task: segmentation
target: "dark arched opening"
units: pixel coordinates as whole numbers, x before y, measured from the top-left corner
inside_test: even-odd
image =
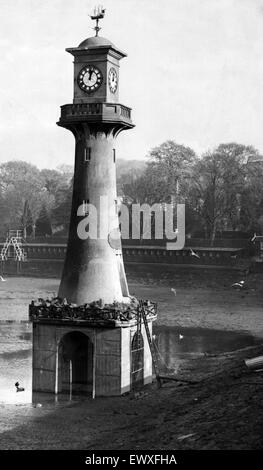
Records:
[[[131,354],[132,358],[131,365],[131,385],[133,389],[139,387],[143,385],[144,371],[144,344],[142,335],[140,331],[137,331],[134,335],[132,341]]]
[[[93,374],[93,345],[89,338],[83,333],[77,331],[68,333],[62,337],[59,346],[58,389],[59,392],[66,392],[90,394],[92,392]]]

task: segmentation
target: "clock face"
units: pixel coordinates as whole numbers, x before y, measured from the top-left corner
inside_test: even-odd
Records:
[[[111,92],[114,93],[116,92],[118,84],[118,79],[116,70],[113,68],[112,67],[109,71],[108,78],[109,87]]]
[[[91,93],[95,91],[99,88],[102,83],[103,77],[101,71],[96,67],[92,65],[87,65],[80,71],[78,77],[77,81],[80,88],[87,93]]]

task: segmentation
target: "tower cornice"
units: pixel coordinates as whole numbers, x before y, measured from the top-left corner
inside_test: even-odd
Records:
[[[73,55],[74,57],[79,56],[84,56],[91,55],[89,56],[100,54],[105,54],[107,53],[112,56],[119,60],[125,57],[127,57],[127,54],[112,45],[103,45],[99,46],[78,47],[68,48],[64,49],[69,53]]]

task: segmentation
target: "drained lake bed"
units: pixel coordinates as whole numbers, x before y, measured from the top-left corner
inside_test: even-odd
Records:
[[[154,339],[159,358],[161,372],[176,373],[182,362],[198,356],[224,353],[260,344],[263,340],[262,292],[258,278],[251,279],[248,289],[243,292],[233,290],[230,285],[238,274],[229,272],[225,273],[220,272],[194,273],[178,270],[166,272],[160,268],[158,274],[150,267],[140,269],[133,267],[128,273],[130,292],[139,298],[150,299],[158,303],[158,319],[153,328]],[[55,297],[59,284],[59,279],[12,277],[6,277],[6,281],[0,284],[0,403],[19,404],[32,402],[32,325],[28,320],[28,306],[32,299]],[[16,393],[15,382],[19,382],[25,391]]]

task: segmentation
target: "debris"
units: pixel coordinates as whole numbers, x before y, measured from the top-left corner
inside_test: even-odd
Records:
[[[257,357],[250,359],[248,359],[244,360],[244,361],[246,365],[249,369],[262,369],[263,363],[263,356],[257,356]]]
[[[2,282],[6,282],[6,278],[5,280],[0,274],[0,279]]]
[[[238,290],[244,289],[245,285],[245,281],[243,280],[240,281],[233,284],[232,284],[231,288],[232,287]]]
[[[134,392],[132,397],[131,398],[137,399],[145,397],[149,395],[147,392],[141,391],[136,391],[138,392]]]
[[[177,440],[181,441],[190,437],[194,436],[196,433],[189,433],[191,434],[183,435],[178,437]]]

